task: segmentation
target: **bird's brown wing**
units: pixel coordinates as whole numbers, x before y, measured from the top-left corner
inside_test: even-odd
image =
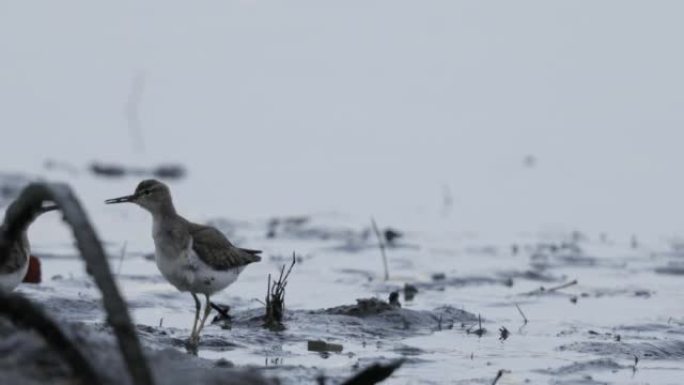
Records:
[[[191,224],[190,230],[190,234],[192,238],[192,247],[194,251],[201,260],[212,267],[218,270],[225,270],[242,266],[255,262],[261,261],[261,257],[258,255],[262,251],[238,248],[230,243],[223,233],[212,227],[195,224]]]

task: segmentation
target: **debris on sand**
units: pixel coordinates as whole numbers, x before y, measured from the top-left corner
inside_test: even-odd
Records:
[[[412,301],[417,293],[418,293],[418,289],[413,285],[412,284],[406,283],[403,290],[404,296],[404,300],[407,301]]]
[[[320,340],[309,340],[307,343],[307,350],[315,352],[336,352],[338,353],[343,351],[343,345],[339,344],[330,343]]]
[[[376,363],[358,373],[351,378],[343,382],[342,385],[370,385],[378,383],[386,379],[391,376],[393,372],[399,368],[404,362],[402,358],[385,364]]]
[[[229,315],[230,310],[230,306],[218,304],[211,302],[211,307],[218,313],[211,322],[211,324],[218,324],[223,329],[228,330],[232,328],[232,318],[230,314]]]
[[[510,333],[506,327],[501,327],[499,330],[500,333],[499,340],[503,342],[503,341],[507,340],[510,335]]]
[[[395,241],[400,238],[404,236],[404,234],[400,231],[389,227],[384,229],[383,234],[387,245],[391,247],[395,245]]]
[[[388,301],[391,306],[397,307],[401,307],[401,303],[399,301],[399,292],[397,291],[393,291],[395,292],[391,292],[389,296],[389,301]]]
[[[357,303],[354,305],[344,305],[332,308],[326,310],[327,313],[332,314],[340,314],[361,317],[383,313],[394,309],[396,308],[387,302],[377,298],[368,298],[364,299],[356,299]]]

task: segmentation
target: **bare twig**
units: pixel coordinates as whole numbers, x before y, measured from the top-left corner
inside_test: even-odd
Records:
[[[12,209],[6,212],[4,226],[4,234],[0,234],[0,257],[6,255],[12,244],[6,241],[14,236],[31,221],[34,211],[42,206],[43,201],[52,201],[57,204],[63,214],[65,220],[71,228],[79,251],[85,262],[87,272],[92,275],[98,287],[102,293],[103,303],[107,316],[108,323],[112,326],[134,385],[146,385],[153,384],[153,379],[129,314],[128,309],[115,283],[101,243],[98,238],[85,212],[69,187],[64,184],[33,183],[26,187],[14,203]]]
[[[381,234],[374,218],[371,218],[372,227],[378,241],[378,246],[380,250],[382,256],[384,269],[384,279],[389,281],[388,263],[385,248],[385,244]]]
[[[556,292],[574,285],[578,284],[578,280],[575,279],[575,280],[553,287],[547,289],[543,286],[538,289],[532,291],[527,293],[522,294],[524,295],[530,296],[537,295],[541,295]]]
[[[561,290],[574,285],[578,284],[578,280],[575,279],[575,280],[562,284],[558,286],[547,289],[547,292],[553,292]]]
[[[478,314],[478,329],[472,331],[472,326],[465,331],[469,334],[471,333],[477,335],[478,337],[482,337],[486,332],[486,328],[485,330],[482,326],[481,320],[481,316],[482,315]]]
[[[286,264],[282,266],[279,275],[278,280],[271,280],[271,275],[269,274],[268,279],[266,299],[266,310],[264,327],[275,330],[280,330],[284,328],[282,323],[285,307],[285,291],[291,271],[296,263],[296,256],[293,252],[292,261],[288,270],[285,271]]]
[[[98,384],[102,383],[92,366],[80,350],[69,340],[58,326],[44,313],[40,307],[18,294],[9,293],[0,290],[0,314],[6,315],[16,324],[30,327],[38,332],[55,351],[58,352],[58,356],[64,359],[70,366],[74,375],[78,378],[82,384]]]
[[[527,318],[517,303],[515,305],[517,309],[522,317],[525,325],[528,323],[528,319]]]
[[[495,378],[492,383],[492,385],[496,385],[497,383],[503,375],[505,371],[502,369],[500,369],[497,373],[497,374]]]

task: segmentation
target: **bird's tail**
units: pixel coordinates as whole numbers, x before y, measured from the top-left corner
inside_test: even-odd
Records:
[[[240,248],[240,250],[252,256],[254,262],[262,261],[261,260],[261,256],[259,255],[263,252],[260,250],[256,250],[250,249]]]

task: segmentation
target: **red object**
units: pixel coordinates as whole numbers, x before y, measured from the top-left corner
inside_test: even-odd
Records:
[[[31,256],[29,258],[29,265],[28,270],[23,282],[28,283],[32,283],[36,284],[41,282],[41,265],[40,261],[37,257]]]

